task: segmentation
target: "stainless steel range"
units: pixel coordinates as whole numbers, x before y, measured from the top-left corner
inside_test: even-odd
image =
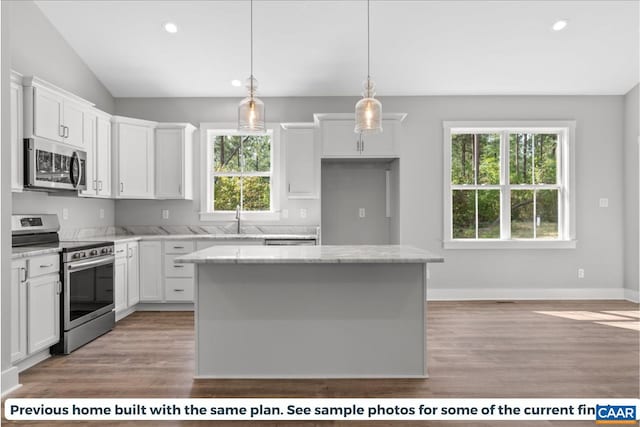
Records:
[[[112,329],[115,325],[114,298],[114,245],[109,242],[59,242],[59,223],[56,215],[43,214],[41,215],[12,215],[12,246],[17,247],[39,248],[48,247],[59,247],[61,251],[61,266],[60,270],[62,284],[61,303],[61,341],[52,347],[52,353],[67,354]]]

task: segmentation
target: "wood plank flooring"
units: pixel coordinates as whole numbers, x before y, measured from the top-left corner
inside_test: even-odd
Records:
[[[53,357],[21,374],[22,387],[6,397],[60,398],[65,397],[199,397],[320,397],[469,398],[492,397],[517,398],[605,397],[636,398],[640,395],[640,335],[636,330],[596,323],[597,319],[577,320],[538,312],[573,312],[582,311],[594,313],[631,311],[627,321],[634,322],[639,305],[624,301],[561,301],[500,303],[485,301],[481,302],[429,302],[427,315],[429,379],[360,380],[193,380],[194,362],[193,314],[189,312],[137,312],[119,322],[113,331],[67,356]],[[93,422],[89,425],[169,425],[334,426],[346,424],[350,426],[426,425],[433,426],[511,426],[514,422],[479,422],[475,423],[445,422],[404,423],[374,422],[264,422],[260,423],[226,422],[103,423]],[[594,426],[591,422],[546,422],[518,423],[519,426]],[[8,425],[51,425],[56,423],[12,423],[3,418],[2,423]]]

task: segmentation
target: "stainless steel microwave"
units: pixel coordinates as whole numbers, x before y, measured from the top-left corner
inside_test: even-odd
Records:
[[[86,190],[86,152],[71,146],[41,138],[29,138],[24,140],[24,175],[25,188],[48,191],[67,190]]]

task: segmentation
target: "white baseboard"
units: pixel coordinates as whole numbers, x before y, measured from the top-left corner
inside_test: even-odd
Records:
[[[19,382],[18,371],[18,367],[13,366],[1,372],[1,380],[0,378],[1,386],[1,397],[3,398],[9,393],[21,387],[21,385]]]
[[[194,303],[139,303],[135,308],[136,311],[194,311]]]
[[[626,288],[624,290],[624,299],[637,303],[640,303],[640,291]]]
[[[555,289],[525,288],[521,289],[499,288],[484,288],[440,289],[442,288],[430,289],[427,286],[427,300],[432,301],[483,300],[588,300],[592,299],[615,300],[629,299],[624,288],[587,288],[575,289],[569,288]]]

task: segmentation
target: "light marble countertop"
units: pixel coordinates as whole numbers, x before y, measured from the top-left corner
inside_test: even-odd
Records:
[[[108,235],[83,239],[79,239],[80,241],[84,240],[91,241],[99,240],[108,241],[116,243],[139,240],[261,240],[269,240],[273,239],[278,240],[303,240],[318,239],[317,235],[313,234],[244,234],[182,234],[160,235]]]
[[[25,247],[18,247],[12,248],[12,260],[29,257],[42,255],[59,252],[63,249],[59,245],[58,246],[44,247],[31,246]]]
[[[179,263],[214,264],[270,264],[313,263],[424,263],[444,262],[444,257],[415,247],[396,245],[367,245],[339,246],[327,245],[324,246],[215,246],[176,258],[175,262]]]

